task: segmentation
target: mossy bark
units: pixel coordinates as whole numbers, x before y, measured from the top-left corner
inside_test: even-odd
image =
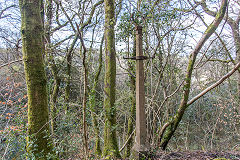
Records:
[[[222,0],[221,8],[219,10],[214,20],[210,26],[207,29],[194,49],[190,56],[186,74],[184,82],[183,91],[183,96],[181,102],[177,111],[174,117],[173,116],[166,126],[167,126],[162,132],[160,137],[160,146],[164,151],[166,148],[168,143],[173,135],[179,124],[184,114],[184,113],[188,106],[187,103],[188,101],[191,84],[191,78],[194,67],[194,64],[196,60],[197,55],[202,47],[209,37],[213,34],[224,17],[227,6],[227,0]]]
[[[66,80],[65,93],[65,102],[67,103],[65,107],[65,112],[67,112],[68,108],[68,104],[70,100],[70,90],[71,86],[70,88],[71,78],[71,71],[72,57],[71,53],[67,55],[67,73],[66,71],[67,76],[65,82]]]
[[[52,147],[49,135],[50,128],[49,127],[49,117],[47,95],[47,85],[46,74],[44,68],[44,63],[43,58],[44,50],[43,33],[44,35],[43,26],[43,18],[41,14],[42,0],[19,0],[20,7],[21,13],[21,25],[22,43],[23,57],[25,76],[27,86],[28,100],[28,127],[27,150],[28,153],[33,155],[37,159],[46,159],[47,155],[52,152]]]
[[[57,106],[56,106],[58,94],[59,93],[59,89],[61,81],[61,79],[57,76],[58,77],[53,76],[55,77],[54,80],[54,84],[53,91],[51,97],[51,108],[50,106],[51,112],[51,129],[53,133],[54,131],[57,127],[56,121],[57,113]],[[56,73],[53,74],[58,74],[55,71],[51,71]],[[53,70],[52,68],[51,70]]]
[[[129,73],[130,83],[131,97],[130,95],[131,103],[130,114],[128,119],[128,123],[127,138],[128,139],[131,136],[126,145],[125,155],[125,158],[129,158],[131,154],[131,150],[133,145],[133,135],[132,137],[131,135],[133,131],[134,131],[134,126],[136,111],[136,101],[135,90],[135,86],[136,82],[135,77],[134,77],[130,74]],[[129,57],[135,57],[136,55],[136,38],[134,38],[134,43],[132,56],[131,54]],[[134,63],[133,65],[130,61],[128,65],[129,70],[133,73],[135,72],[135,70]]]
[[[134,131],[135,118],[136,110],[136,106],[135,89],[135,77],[132,77],[131,75],[131,85],[130,83],[131,87],[130,85],[131,91],[131,103],[130,114],[128,119],[128,123],[127,138],[131,137],[128,141],[126,145],[125,157],[128,158],[131,154],[131,150],[133,145],[133,141],[134,137],[132,136],[131,135],[133,131]]]
[[[83,105],[82,109],[83,113],[83,138],[85,154],[85,159],[88,159],[88,141],[87,124],[86,120],[87,112],[87,104],[88,98],[87,100],[88,96],[88,63],[86,59],[87,59],[87,54],[86,56],[87,50],[84,43],[84,41],[82,35],[81,37],[82,33],[79,33],[80,41],[81,41],[81,45],[83,49],[82,52],[83,57],[82,64],[83,62],[84,76],[84,92],[82,105]],[[81,51],[80,52],[81,54]]]
[[[119,158],[121,157],[119,152],[117,140],[116,135],[116,114],[115,97],[115,93],[116,87],[115,89],[116,77],[116,62],[115,41],[114,25],[115,23],[115,15],[114,0],[104,0],[105,8],[105,75],[104,86],[104,101],[105,117],[104,138],[104,145],[103,156],[105,157],[109,157]]]
[[[94,83],[93,87],[90,92],[89,99],[91,114],[92,121],[95,134],[95,153],[98,159],[99,158],[100,158],[102,153],[100,143],[100,135],[98,123],[96,116],[98,114],[97,109],[98,111],[97,104],[98,100],[97,99],[96,90],[99,83],[99,77],[102,70],[102,48],[104,40],[104,36],[103,36],[100,47],[99,62],[99,66],[96,74],[94,79]]]
[[[69,108],[68,105],[70,104],[68,104],[70,101],[70,97],[71,81],[71,77],[72,61],[72,53],[75,45],[78,39],[78,35],[76,34],[70,47],[69,48],[69,49],[66,56],[67,62],[66,61],[67,65],[67,68],[66,66],[67,73],[66,71],[67,76],[65,80],[66,85],[65,88],[65,103],[66,103],[64,108],[65,110],[65,112],[66,114]]]

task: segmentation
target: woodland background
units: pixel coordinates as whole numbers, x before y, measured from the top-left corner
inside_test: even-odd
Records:
[[[148,134],[147,138],[153,152],[157,153],[161,148],[159,140],[160,132],[164,124],[173,118],[180,104],[184,91],[184,82],[190,54],[220,9],[221,2],[217,0],[204,0],[200,1],[184,0],[164,0],[160,1],[144,0],[139,1],[129,0],[117,0],[115,4],[115,24],[116,68],[116,100],[114,105],[116,124],[113,128],[116,132],[117,144],[121,157],[131,157],[131,149],[134,141],[135,91],[135,62],[122,58],[135,56],[135,35],[134,22],[143,26],[143,54],[151,58],[145,61],[145,85],[147,126]],[[98,159],[102,154],[104,146],[104,125],[105,121],[104,98],[105,51],[104,34],[104,1],[68,0],[46,0],[43,5],[44,15],[44,39],[46,50],[44,57],[44,62],[47,79],[47,89],[49,106],[51,134],[50,134],[56,155],[61,159]],[[28,154],[26,150],[28,98],[24,74],[24,68],[22,60],[21,17],[18,0],[0,0],[0,7],[0,154],[3,159],[25,159]],[[186,150],[239,150],[240,140],[240,107],[239,103],[240,95],[240,70],[237,70],[233,75],[192,104],[188,106],[178,127],[167,147],[167,151]],[[200,50],[195,62],[191,80],[189,100],[217,81],[231,70],[239,62],[240,52],[239,22],[240,18],[240,2],[236,0],[230,0],[224,17],[216,30]]]

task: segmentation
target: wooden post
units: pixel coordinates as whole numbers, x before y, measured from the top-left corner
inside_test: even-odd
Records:
[[[141,159],[145,157],[148,149],[146,142],[146,138],[147,134],[146,129],[146,124],[145,105],[145,98],[144,79],[144,67],[143,60],[147,58],[144,55],[143,57],[142,44],[142,26],[136,26],[136,138],[134,146],[134,150],[136,151],[138,159]]]
[[[148,57],[147,56],[143,56],[142,45],[142,26],[136,26],[136,57],[124,57],[124,59],[129,59],[136,60],[136,136],[135,143],[133,147],[133,148],[135,152],[135,159],[146,159],[148,158],[150,154],[148,152],[148,145],[146,139],[147,135],[146,128],[146,124],[145,105],[145,98],[144,79],[144,67],[143,60],[148,59]]]

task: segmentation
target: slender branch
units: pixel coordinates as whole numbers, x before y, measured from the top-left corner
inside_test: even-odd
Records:
[[[22,59],[17,60],[13,61],[12,61],[4,64],[0,66],[0,70],[1,68],[14,63],[22,61]]]
[[[128,143],[131,138],[135,132],[136,130],[136,128],[135,128],[126,141],[119,151],[120,152],[123,150]]]
[[[84,42],[83,37],[78,25],[77,24],[76,22],[77,30],[78,34],[80,39],[81,45],[83,48],[83,57],[82,61],[84,69],[84,89],[83,106],[83,130],[84,140],[85,152],[86,159],[89,159],[87,158],[88,156],[88,137],[87,130],[86,113],[87,103],[88,89],[87,84],[88,86],[88,68],[86,60],[86,54],[87,50],[85,45]]]
[[[59,46],[66,41],[70,39],[75,35],[73,34],[69,36],[60,41],[55,44],[54,44],[53,48],[55,48]]]
[[[211,11],[208,7],[207,9],[206,0],[201,0],[203,1],[199,2],[205,12],[210,15],[214,17],[217,15],[217,12]]]
[[[204,90],[196,96],[189,101],[188,102],[187,104],[188,106],[195,102],[197,100],[208,92],[213,89],[219,85],[225,80],[231,76],[240,66],[240,61],[234,68],[220,79],[216,82]]]
[[[237,19],[235,23],[234,20],[228,16],[225,16],[225,19],[228,24],[229,24],[232,29],[232,33],[234,38],[235,36],[236,46],[239,42],[240,44],[240,39],[238,38],[239,33],[237,32],[236,31],[238,27],[237,26]],[[221,43],[222,43],[223,47],[225,50],[228,56],[233,64],[236,65],[236,63],[232,57],[223,40],[217,32],[215,30],[215,34],[218,38]],[[208,27],[207,23],[204,20],[196,10],[194,8],[194,10],[196,14],[201,20],[206,27]],[[201,4],[201,5],[204,10],[208,10],[206,4]],[[192,6],[191,2],[188,0],[189,4]],[[238,69],[239,74],[240,73],[240,69]],[[206,13],[210,15],[212,14]],[[212,10],[211,12],[213,12]],[[240,14],[239,15],[240,17]]]
[[[92,9],[90,13],[90,15],[87,21],[84,23],[83,24],[81,27],[80,31],[86,27],[86,26],[90,24],[95,11],[96,7],[100,5],[105,1],[103,0],[101,0],[95,4]]]
[[[158,109],[156,113],[158,115],[161,109],[168,99],[177,93],[177,92],[181,87],[184,81],[183,80],[179,86],[178,86],[174,92],[166,97],[165,98]]]
[[[16,5],[12,5],[10,6],[9,6],[5,8],[0,11],[0,19],[7,17],[8,16],[3,16],[4,12],[9,9],[13,7],[16,7]],[[21,1],[20,0],[20,2],[21,2]]]
[[[71,26],[74,31],[75,33],[76,31],[76,30],[73,24],[71,19],[65,10],[60,0],[59,4],[64,14],[67,18],[69,23],[70,23]]]
[[[240,21],[240,10],[238,16],[236,20],[236,24],[239,25]]]
[[[163,134],[168,126],[172,123],[170,122],[168,122],[164,124],[159,133],[159,137],[158,141],[160,144]]]
[[[64,27],[68,25],[69,21],[66,21],[66,22],[62,24],[58,23],[58,26],[52,29],[51,31],[52,33],[58,30],[59,30]],[[73,14],[70,20],[70,21],[74,21],[73,20],[76,15],[75,13],[74,16]]]
[[[233,62],[231,60],[227,60],[217,59],[210,59],[207,61],[215,61],[224,63],[228,63]]]

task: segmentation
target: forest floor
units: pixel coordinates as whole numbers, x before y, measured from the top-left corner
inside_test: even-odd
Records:
[[[183,152],[173,152],[169,153],[163,152],[158,153],[153,159],[156,160],[240,160],[240,152],[221,152],[217,152],[199,151],[187,151]]]

